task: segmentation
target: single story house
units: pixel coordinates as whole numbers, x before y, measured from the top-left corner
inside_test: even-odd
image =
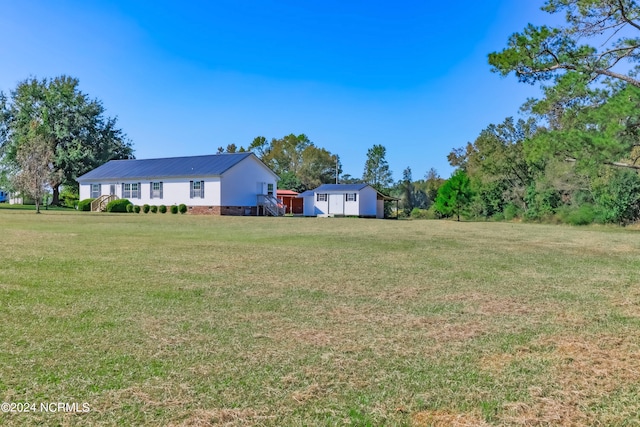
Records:
[[[250,152],[241,153],[224,153],[212,155],[150,159],[112,160],[77,178],[80,185],[80,199],[95,198],[92,210],[103,210],[109,200],[125,198],[137,205],[187,205],[190,213],[203,213],[223,215],[278,215],[283,213],[275,197],[276,185],[279,177],[254,154]]]
[[[303,199],[303,212],[304,216],[353,216],[375,218],[384,218],[384,201],[398,200],[397,199],[384,195],[368,184],[362,183],[357,184],[324,184],[312,190],[305,191],[297,196]]]
[[[291,190],[279,189],[276,192],[276,196],[281,202],[285,208],[285,213],[292,214],[303,214],[303,199],[298,198],[299,193]]]

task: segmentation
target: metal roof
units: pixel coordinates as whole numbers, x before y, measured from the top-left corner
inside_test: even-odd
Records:
[[[364,183],[358,183],[356,184],[323,184],[313,190],[316,193],[326,192],[330,192],[337,191],[335,192],[350,191],[359,191],[368,186],[368,184]]]
[[[117,180],[168,177],[191,177],[218,176],[254,153],[248,152],[243,153],[226,153],[211,155],[150,159],[112,160],[77,178],[77,181]]]
[[[308,190],[302,193],[297,196],[299,198],[312,196],[318,193],[341,192],[356,192],[361,190],[371,185],[364,183],[358,183],[356,184],[323,184],[316,188],[312,190]],[[374,189],[378,195],[378,198],[381,199],[391,201],[400,200],[390,196],[385,195]]]

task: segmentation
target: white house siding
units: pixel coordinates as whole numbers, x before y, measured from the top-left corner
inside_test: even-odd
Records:
[[[360,214],[359,202],[360,196],[360,192],[356,193],[356,200],[354,201],[347,201],[346,198],[346,194],[342,194],[345,201],[345,215],[348,216],[359,216]],[[352,193],[354,192],[349,192]]]
[[[377,212],[377,193],[375,189],[371,187],[366,187],[359,191],[358,195],[359,199],[359,215],[362,216],[374,217],[378,217]]]
[[[306,216],[314,216],[318,215],[318,212],[316,212],[316,208],[314,204],[315,195],[311,196],[308,196],[303,198],[303,215]]]
[[[385,218],[384,217],[384,200],[377,200],[377,207],[376,218],[381,219]]]
[[[329,204],[328,200],[326,201],[318,201],[317,198],[317,192],[312,199],[314,203],[315,209],[315,214],[313,215],[325,215],[329,213]]]
[[[115,183],[116,196],[122,199],[122,183],[140,183],[141,187],[140,198],[128,198],[132,203],[138,205],[175,205],[184,204],[190,206],[220,206],[220,177],[204,177],[200,178],[196,177],[183,180],[158,178],[156,179],[139,180],[116,182],[111,181],[101,182],[101,195],[110,195],[110,185]],[[196,197],[190,199],[190,181],[204,181],[204,198]],[[163,190],[162,198],[151,198],[151,182],[162,182]],[[80,201],[91,197],[91,184],[80,184]]]
[[[222,206],[257,206],[257,194],[267,194],[268,184],[272,184],[274,197],[275,197],[277,186],[277,176],[269,170],[254,156],[250,156],[240,162],[230,169],[225,172],[222,177],[222,188],[219,205]]]

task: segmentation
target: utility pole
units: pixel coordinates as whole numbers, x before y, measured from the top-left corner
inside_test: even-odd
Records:
[[[336,184],[339,184],[339,158],[337,154],[336,157]]]

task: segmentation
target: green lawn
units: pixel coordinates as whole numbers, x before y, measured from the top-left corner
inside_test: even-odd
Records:
[[[88,413],[0,413],[0,425],[450,425],[638,425],[640,419],[640,231],[601,227],[583,228],[507,223],[459,223],[448,221],[393,221],[350,219],[215,217],[162,214],[98,214],[69,212],[0,210],[0,397],[7,402],[90,404]]]

